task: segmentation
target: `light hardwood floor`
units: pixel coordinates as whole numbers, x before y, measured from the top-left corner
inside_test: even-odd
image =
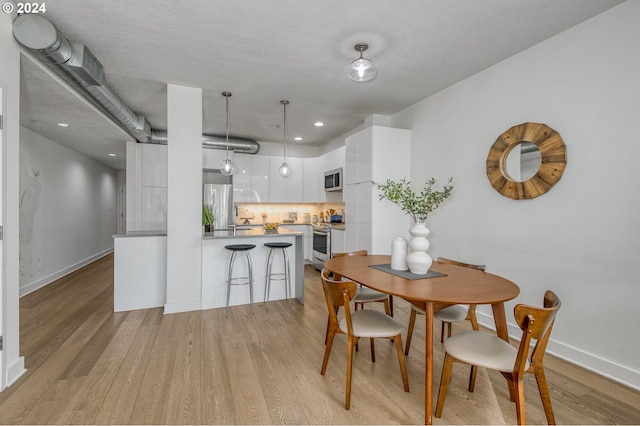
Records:
[[[21,354],[25,356],[27,373],[0,395],[0,424],[411,424],[423,422],[424,392],[424,323],[417,323],[407,364],[411,391],[405,394],[393,345],[383,340],[376,344],[376,364],[371,363],[368,344],[362,345],[355,357],[351,411],[344,410],[346,336],[337,336],[325,377],[320,375],[327,315],[318,272],[309,267],[305,269],[305,305],[281,301],[255,305],[254,315],[247,306],[230,308],[227,319],[222,309],[164,315],[161,308],[113,314],[113,258],[111,254],[21,299],[20,307]],[[558,424],[640,424],[640,393],[627,388],[547,355],[545,362],[554,410]],[[475,393],[466,392],[467,368],[457,365],[454,372],[442,419],[434,419],[435,424],[494,424],[515,423],[515,409],[509,398],[505,380],[498,373],[479,370]],[[527,418],[530,424],[546,422],[533,377],[526,381]],[[408,324],[409,305],[401,300],[394,300],[395,319]],[[435,339],[435,384],[439,383],[443,354],[439,339]],[[454,326],[454,334],[466,326]]]

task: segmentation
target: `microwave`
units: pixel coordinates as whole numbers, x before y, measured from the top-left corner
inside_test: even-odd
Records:
[[[324,172],[324,187],[325,191],[341,191],[343,187],[342,186],[342,175],[343,169],[341,168],[340,168]]]

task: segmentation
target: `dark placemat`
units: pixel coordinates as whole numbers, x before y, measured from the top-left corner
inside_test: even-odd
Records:
[[[441,277],[446,276],[446,274],[441,273],[431,270],[428,271],[427,274],[416,274],[412,273],[408,270],[402,271],[391,269],[390,264],[379,264],[377,265],[369,265],[369,267],[376,269],[404,278],[408,280],[416,280],[421,279]]]

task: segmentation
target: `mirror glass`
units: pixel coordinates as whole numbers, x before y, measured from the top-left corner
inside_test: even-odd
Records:
[[[523,182],[533,177],[539,170],[542,160],[542,155],[539,149],[533,142],[523,141],[514,146],[505,159],[505,169],[510,179],[517,182]]]

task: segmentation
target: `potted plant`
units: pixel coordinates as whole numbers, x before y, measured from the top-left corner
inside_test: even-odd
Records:
[[[383,184],[373,183],[380,192],[380,200],[386,199],[399,206],[404,212],[412,217],[414,223],[409,232],[412,236],[409,245],[410,252],[406,257],[406,263],[412,273],[417,274],[427,274],[433,260],[426,252],[429,247],[429,242],[426,238],[430,232],[425,223],[428,215],[443,203],[451,194],[454,188],[451,177],[441,191],[432,189],[436,183],[436,178],[430,178],[420,193],[416,193],[410,186],[410,182],[404,179],[398,182],[389,179]]]
[[[374,183],[377,188],[380,192],[380,200],[386,199],[399,206],[404,212],[412,217],[414,223],[423,223],[427,220],[428,214],[432,212],[450,196],[453,190],[452,177],[440,192],[432,188],[436,183],[436,179],[432,178],[426,182],[426,186],[418,194],[411,189],[410,182],[404,178],[398,182],[389,179],[383,184]]]
[[[202,211],[202,222],[204,229],[205,233],[209,232],[213,232],[214,228],[215,216],[212,207],[203,204]]]

